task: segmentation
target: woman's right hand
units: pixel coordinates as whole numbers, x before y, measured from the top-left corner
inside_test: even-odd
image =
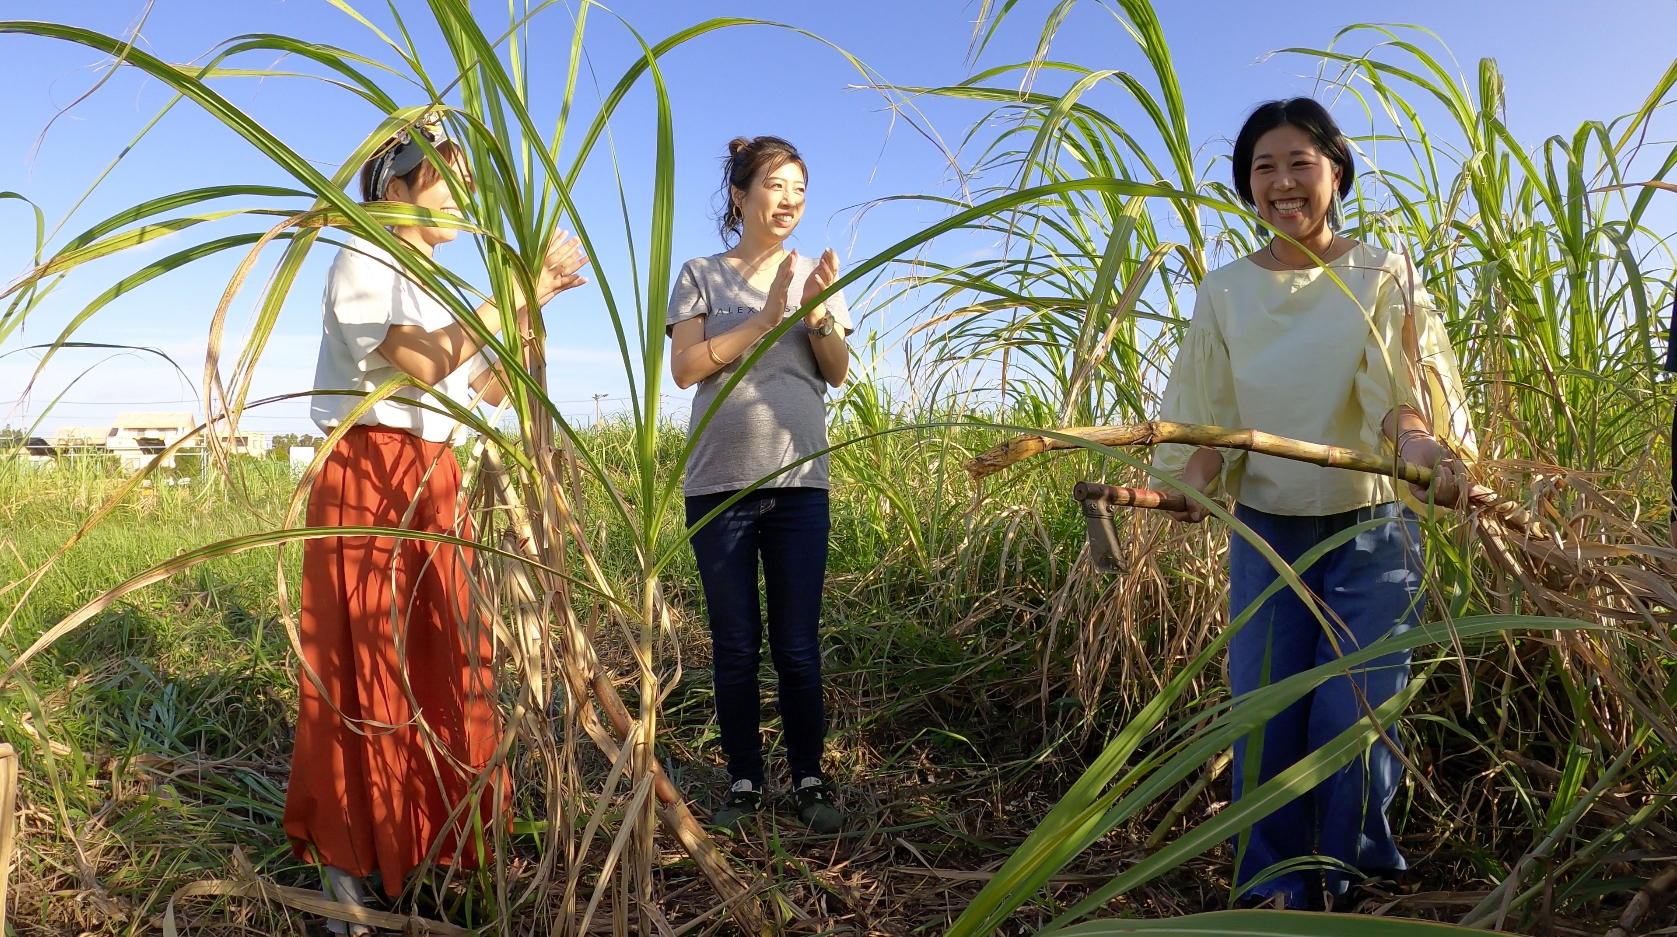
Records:
[[[1182,473],[1181,480],[1190,487],[1202,494],[1206,494],[1222,470],[1223,463],[1222,454],[1215,449],[1201,447],[1193,454]],[[1166,511],[1172,518],[1182,523],[1199,524],[1209,515],[1209,510],[1197,501],[1190,499],[1184,511]]]
[[[1210,514],[1205,506],[1196,501],[1188,500],[1186,511],[1169,511],[1165,512],[1176,521],[1189,524],[1199,524]],[[1198,486],[1194,486],[1201,494],[1205,494],[1205,489]]]
[[[767,292],[768,299],[761,310],[753,316],[753,324],[758,327],[759,334],[765,334],[781,324],[787,308],[788,297],[798,255],[795,249],[788,253],[779,267],[775,279]]]

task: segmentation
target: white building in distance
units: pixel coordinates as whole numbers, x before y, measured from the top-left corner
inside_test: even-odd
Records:
[[[106,447],[110,452],[119,456],[125,471],[136,471],[168,447],[193,431],[197,425],[191,414],[186,412],[159,412],[155,413],[121,413],[107,432]],[[162,467],[173,468],[176,460],[172,456],[163,460]]]
[[[97,448],[119,456],[125,471],[137,470],[175,443],[195,435],[199,422],[191,412],[124,412],[108,427],[61,427],[53,433],[52,445],[60,455]],[[260,458],[266,456],[272,446],[269,434],[241,429],[230,441],[231,452]],[[193,437],[187,440],[175,453],[202,453],[204,441]],[[176,461],[173,455],[164,460],[161,467],[172,468]]]
[[[106,439],[109,433],[109,426],[69,426],[56,429],[50,439],[50,445],[60,454],[79,450],[96,449],[104,449]]]

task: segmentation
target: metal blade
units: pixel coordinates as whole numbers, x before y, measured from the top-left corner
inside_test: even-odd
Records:
[[[1091,509],[1091,504],[1086,502],[1083,513],[1085,518],[1090,557],[1096,569],[1104,573],[1117,573],[1120,569],[1118,535],[1112,519],[1109,515]]]

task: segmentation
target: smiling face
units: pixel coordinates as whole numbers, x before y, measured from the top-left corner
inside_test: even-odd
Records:
[[[462,213],[447,182],[440,174],[420,173],[418,179],[430,178],[411,189],[399,178],[391,180],[386,189],[387,200],[405,202],[437,212],[446,212],[460,217]],[[425,243],[433,246],[454,240],[459,234],[457,229],[437,226],[427,226],[414,229]],[[456,158],[451,161],[451,167],[465,185],[471,187],[471,176],[463,160]]]
[[[745,238],[751,240],[783,241],[792,234],[801,219],[805,202],[805,174],[797,162],[787,161],[772,169],[759,171],[746,190],[735,189],[732,194],[734,202],[740,209]]]
[[[1340,169],[1305,132],[1291,125],[1283,125],[1269,131],[1259,138],[1254,148],[1250,176],[1250,189],[1259,215],[1274,228],[1299,241],[1306,241],[1323,230],[1336,199]]]

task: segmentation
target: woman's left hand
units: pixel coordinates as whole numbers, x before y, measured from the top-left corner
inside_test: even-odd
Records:
[[[806,279],[804,283],[800,305],[809,303],[821,292],[829,287],[837,280],[839,273],[839,262],[835,251],[828,247],[823,253],[815,268]],[[823,304],[813,308],[806,314],[805,325],[812,329],[819,328],[827,313]]]
[[[1432,484],[1425,488],[1411,483],[1409,487],[1415,498],[1420,501],[1450,508],[1458,507],[1465,479],[1461,475],[1462,466],[1454,454],[1432,437],[1418,434],[1409,435],[1398,454],[1404,462],[1431,468],[1433,472]]]
[[[544,305],[560,292],[585,284],[587,279],[576,274],[590,259],[582,252],[579,239],[561,230],[554,237],[548,247],[537,281],[537,301],[539,305]]]

